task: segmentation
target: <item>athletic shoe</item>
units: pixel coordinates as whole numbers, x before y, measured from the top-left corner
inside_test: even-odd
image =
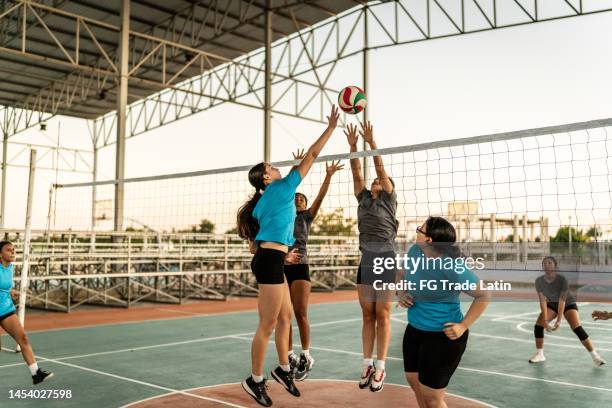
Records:
[[[298,367],[299,361],[299,359],[297,355],[292,353],[292,354],[289,355],[289,360],[290,370],[293,372],[295,372],[297,367]]]
[[[537,352],[529,359],[529,363],[540,363],[545,361],[546,359],[543,353]]]
[[[607,363],[606,362],[601,356],[597,355],[596,356],[592,356],[593,362],[595,366],[600,367],[598,366],[602,366]]]
[[[310,355],[306,355],[303,353],[301,353],[295,376],[296,381],[301,381],[305,380],[308,376],[314,365],[315,360]]]
[[[368,387],[369,386],[376,371],[374,366],[372,365],[368,365],[370,366],[364,368],[362,372],[361,377],[359,384],[359,388],[364,389]]]
[[[267,387],[265,379],[258,383],[250,376],[242,382],[242,388],[259,404],[266,407],[270,407],[273,403],[267,393]]]
[[[297,397],[301,395],[294,382],[294,376],[292,371],[287,372],[283,370],[279,365],[276,369],[271,372],[271,376],[287,390],[291,394]]]
[[[48,372],[44,371],[39,368],[36,373],[36,374],[32,376],[33,382],[34,385],[38,384],[53,377],[53,373]]]
[[[384,369],[380,371],[376,371],[372,377],[372,380],[370,386],[370,390],[373,392],[379,392],[383,389],[386,376],[385,370]]]

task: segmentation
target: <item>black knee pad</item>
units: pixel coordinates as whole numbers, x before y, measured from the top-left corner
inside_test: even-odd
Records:
[[[534,324],[534,334],[535,338],[544,338],[544,327],[536,324],[535,326]]]
[[[579,326],[572,330],[574,331],[574,332],[581,341],[587,340],[589,336],[588,335],[584,329],[583,330],[582,326]]]

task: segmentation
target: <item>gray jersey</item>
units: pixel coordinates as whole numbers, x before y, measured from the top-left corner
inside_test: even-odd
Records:
[[[301,263],[307,263],[307,243],[313,218],[309,210],[305,210],[297,213],[294,226],[294,234],[295,242],[291,249],[297,249],[305,255]]]
[[[555,279],[551,282],[546,281],[545,275],[538,277],[535,282],[537,292],[542,293],[548,302],[559,302],[559,299],[562,292],[568,292],[566,298],[566,305],[575,304],[575,300],[569,291],[569,287],[567,279],[562,275],[556,273]]]
[[[398,226],[395,216],[397,208],[397,196],[395,191],[388,193],[382,190],[377,199],[373,199],[370,191],[365,188],[357,195],[358,204],[358,219],[359,243],[361,251],[380,252],[384,252],[395,251],[394,242],[397,234]]]

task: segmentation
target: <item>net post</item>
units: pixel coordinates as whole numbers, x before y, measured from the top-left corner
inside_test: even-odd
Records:
[[[28,279],[30,255],[31,226],[32,206],[34,191],[35,175],[37,151],[33,148],[30,153],[29,177],[25,224],[23,254],[23,262],[20,280],[20,291],[18,317],[22,326],[24,326],[25,318],[26,299],[28,284]],[[20,352],[21,350],[19,345],[17,345],[15,351]]]

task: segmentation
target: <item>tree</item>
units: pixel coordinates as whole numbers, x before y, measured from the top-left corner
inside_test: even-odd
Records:
[[[551,242],[569,242],[569,230],[570,228],[566,226],[567,227],[560,227],[557,231],[556,235],[553,237],[551,237]],[[590,238],[584,234],[582,230],[579,230],[574,227],[571,228],[572,234],[571,236],[572,238],[572,242],[587,242]]]
[[[183,230],[179,232],[207,233],[213,233],[215,229],[215,224],[209,220],[207,219],[202,219],[198,225],[193,225],[190,230]]]
[[[602,232],[600,228],[596,226],[591,226],[586,233],[586,236],[590,238],[595,240],[602,235]]]
[[[237,226],[236,226],[232,228],[227,230],[225,233],[226,234],[233,234],[237,235],[238,234],[238,230]]]
[[[330,213],[319,212],[312,226],[311,234],[314,235],[336,236],[343,235],[351,235],[357,222],[351,218],[345,218],[343,208],[339,208]]]

